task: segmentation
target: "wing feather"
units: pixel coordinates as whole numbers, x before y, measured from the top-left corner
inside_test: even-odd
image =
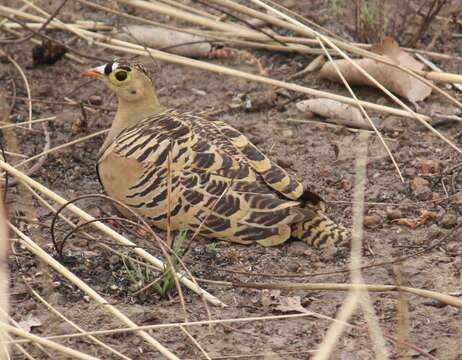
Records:
[[[193,113],[168,110],[163,113],[146,119],[135,126],[124,130],[106,150],[100,161],[100,166],[109,153],[140,163],[142,169],[135,180],[117,196],[149,219],[158,227],[165,228],[165,220],[169,210],[173,228],[187,227],[193,230],[202,225],[202,234],[243,243],[257,241],[264,245],[273,245],[285,241],[290,235],[290,223],[302,220],[304,216],[298,209],[300,204],[296,200],[302,193],[302,186],[280,167],[273,163],[240,133],[223,122],[212,121]],[[167,187],[169,175],[172,186],[170,195],[173,206],[169,208],[167,198]]]

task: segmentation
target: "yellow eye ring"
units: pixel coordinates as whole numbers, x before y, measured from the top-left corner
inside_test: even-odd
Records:
[[[109,79],[112,84],[116,86],[120,86],[125,83],[131,80],[131,74],[129,71],[122,69],[116,69],[109,74]]]

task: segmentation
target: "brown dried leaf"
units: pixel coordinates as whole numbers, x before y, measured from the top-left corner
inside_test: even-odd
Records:
[[[18,325],[19,325],[20,328],[27,332],[29,332],[33,329],[32,328],[41,326],[42,324],[41,320],[34,316],[30,314],[26,317],[26,319],[19,321]]]
[[[285,313],[292,312],[305,313],[309,312],[301,305],[301,297],[299,296],[294,296],[292,297],[280,297],[279,300],[279,305],[275,309],[279,311]]]
[[[304,73],[308,73],[319,70],[325,63],[326,62],[326,58],[324,54],[318,56],[308,64],[308,65],[303,71]]]
[[[416,218],[403,218],[392,220],[392,223],[396,223],[400,225],[404,225],[408,226],[413,229],[414,229],[430,220],[434,221],[438,219],[438,214],[434,212],[426,211],[428,210],[423,210],[420,216]]]
[[[406,98],[410,101],[414,102],[423,100],[430,95],[432,89],[421,81],[392,66],[377,62],[374,60],[366,58],[367,59],[353,60],[359,65],[380,83],[388,89],[396,94]],[[390,38],[385,38],[382,42],[373,46],[371,51],[384,56],[388,58],[397,64],[416,70],[420,70],[425,66],[406,52],[402,50],[394,39]],[[359,85],[376,86],[361,73],[346,59],[334,61],[347,81],[351,84]],[[332,63],[328,61],[321,70],[321,77],[341,83],[342,81],[338,75]]]
[[[212,49],[212,45],[204,38],[199,36],[159,27],[144,25],[128,25],[122,28],[122,32],[115,34],[115,37],[118,39],[136,43],[157,49],[161,49],[171,47],[170,49],[165,49],[165,51],[175,54],[192,57],[207,57]]]
[[[306,114],[315,113],[331,120],[331,122],[351,127],[366,129],[370,130],[372,128],[368,121],[363,118],[360,112],[356,107],[333,100],[324,98],[319,98],[315,99],[311,99],[301,101],[296,104],[297,109]]]
[[[281,290],[275,289],[271,290],[263,289],[261,295],[261,304],[266,307],[277,303],[281,293]]]

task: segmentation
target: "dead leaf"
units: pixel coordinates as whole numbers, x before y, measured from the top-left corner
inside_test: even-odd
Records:
[[[294,296],[292,297],[280,297],[279,300],[279,304],[275,309],[281,312],[286,313],[290,312],[307,313],[308,311],[301,304],[301,297],[299,296]]]
[[[18,324],[20,328],[27,332],[31,332],[32,328],[36,327],[40,327],[42,324],[41,320],[36,317],[35,317],[30,314],[29,314],[25,320],[21,320]]]
[[[318,98],[316,99],[312,99],[300,101],[296,105],[297,109],[310,116],[310,113],[315,113],[331,120],[330,122],[347,126],[371,130],[372,128],[368,121],[363,118],[360,111],[356,107],[333,100],[324,98]]]
[[[280,296],[281,290],[275,289],[270,290],[264,289],[261,294],[261,304],[266,307],[277,303]]]
[[[412,102],[421,101],[431,94],[431,87],[419,80],[407,74],[399,69],[386,64],[381,63],[371,59],[366,58],[353,61],[359,65],[380,83],[388,89],[396,94],[406,98]],[[400,48],[397,42],[391,38],[385,38],[382,42],[373,46],[371,51],[384,56],[391,60],[396,64],[401,65],[416,70],[421,70],[424,66],[422,63],[416,60],[409,54]],[[335,60],[335,63],[347,81],[351,84],[359,85],[376,86],[360,72],[346,59]],[[323,78],[342,83],[333,64],[329,62],[323,66],[320,73]]]
[[[427,159],[423,160],[419,160],[416,166],[419,170],[420,173],[427,174],[437,174],[441,172],[442,168],[442,163],[439,161]]]
[[[126,41],[138,43],[145,46],[157,49],[163,49],[168,52],[179,55],[199,58],[208,56],[212,49],[211,45],[205,38],[198,36],[186,33],[154,26],[142,25],[128,25],[122,28],[122,31],[114,35],[118,39]]]
[[[317,56],[314,60],[309,63],[307,67],[302,71],[305,73],[309,73],[315,71],[319,69],[325,64],[326,60],[326,59],[325,55],[321,54],[322,55]]]
[[[423,210],[420,216],[416,218],[403,218],[392,220],[392,223],[396,223],[400,225],[404,225],[408,226],[413,229],[425,223],[429,220],[433,220],[434,221],[438,219],[438,214],[434,212],[426,211],[428,210]]]

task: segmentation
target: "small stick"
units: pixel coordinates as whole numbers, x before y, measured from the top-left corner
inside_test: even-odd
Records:
[[[54,314],[64,321],[70,325],[79,332],[84,333],[85,331],[80,327],[69,319],[56,309],[48,302],[33,289],[28,283],[23,276],[23,280],[26,285],[31,293],[35,297],[44,305]],[[93,336],[89,336],[89,338],[102,347],[121,358],[127,360],[131,360],[129,358]]]
[[[202,353],[208,360],[212,360],[205,350],[203,348],[195,338],[188,332],[184,326],[181,326],[179,327],[191,341]]]
[[[4,129],[14,127],[19,127],[22,125],[32,123],[32,124],[36,123],[40,123],[40,122],[56,120],[57,119],[56,116],[51,116],[53,117],[49,117],[38,119],[32,120],[30,123],[29,121],[14,123],[7,123],[7,125],[4,125],[0,126],[0,129]],[[6,121],[5,122],[1,121],[1,122],[5,123]]]
[[[12,63],[19,73],[23,80],[26,88],[28,100],[29,99],[30,101],[31,97],[31,92],[29,84],[27,77],[22,69],[18,63],[9,55],[2,51],[6,56],[7,59]],[[29,116],[29,129],[32,129],[32,104],[31,100],[28,104]]]
[[[39,155],[33,158],[38,159],[38,160],[34,165],[27,169],[26,169],[24,173],[29,176],[31,176],[42,167],[46,160],[48,152],[50,149],[51,143],[49,131],[44,123],[42,123],[42,127],[45,135],[45,144],[43,150]],[[15,178],[7,182],[9,186],[15,186],[19,181]],[[4,186],[6,185],[6,180],[0,180],[0,184]],[[31,158],[26,157],[26,160],[23,160],[23,162],[28,162]]]
[[[109,303],[101,296],[84,282],[53,258],[27,236],[10,223],[10,227],[17,236],[21,239],[21,243],[25,245],[28,250],[78,287],[94,299],[98,303],[127,325],[131,327],[136,327],[137,325],[115,307]],[[171,360],[179,360],[176,356],[146,332],[142,331],[138,333],[143,338],[163,355]]]
[[[3,200],[3,196],[0,196],[0,309],[2,310],[0,316],[0,323],[7,324],[9,315],[9,285],[8,264],[8,260],[9,238],[7,224],[7,216]],[[0,358],[5,359],[9,358],[9,349],[7,344],[9,336],[5,329],[0,329]]]
[[[415,56],[426,65],[432,69],[433,70],[437,72],[443,73],[443,71],[431,61],[426,58],[422,55],[418,53],[416,53]],[[459,83],[452,83],[452,85],[460,91],[462,92],[462,85]]]
[[[52,148],[45,149],[40,153],[33,156],[15,165],[15,167],[18,167],[23,166],[28,163],[51,153],[62,149],[67,147],[90,139],[104,134],[109,131],[108,129],[104,129],[94,133],[74,140],[57,146]],[[49,133],[48,135],[48,141],[49,139]]]
[[[72,358],[84,360],[99,360],[99,359],[81,352],[62,345],[52,341],[27,332],[23,330],[10,325],[6,323],[0,323],[0,327],[3,331],[7,331],[14,334],[25,338],[30,340],[35,343],[41,344],[59,352],[67,355]]]

